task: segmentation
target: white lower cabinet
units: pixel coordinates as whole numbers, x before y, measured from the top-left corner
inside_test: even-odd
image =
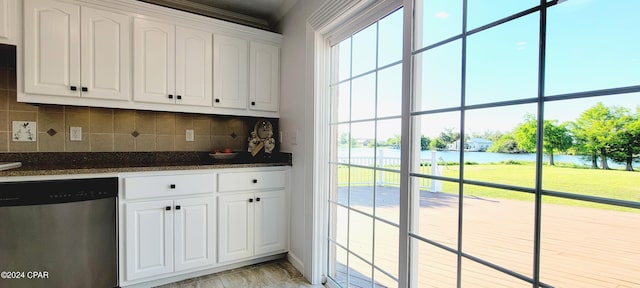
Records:
[[[286,194],[284,190],[279,191],[256,193],[254,207],[254,254],[258,255],[285,250],[287,247],[287,241],[288,237],[287,232]]]
[[[263,167],[259,168],[237,168],[203,171],[170,171],[125,173],[121,175],[121,190],[119,195],[120,219],[120,287],[146,287],[159,285],[217,272],[229,265],[241,265],[262,258],[268,258],[288,251],[288,191],[289,167]]]
[[[132,203],[126,205],[126,224],[127,228],[126,237],[127,280],[133,280],[173,272],[173,242],[174,214],[172,210],[165,207],[173,207],[173,201],[150,201],[148,202]]]
[[[286,236],[286,194],[284,190],[277,191],[254,193],[235,193],[228,195],[219,196],[219,204],[218,211],[219,215],[218,236],[219,245],[218,258],[219,262],[225,262],[286,250]]]
[[[218,262],[226,262],[273,253],[286,252],[288,235],[286,205],[287,193],[284,187],[286,172],[281,170],[272,171],[219,173],[219,193],[218,200]],[[244,191],[237,191],[242,188],[248,189]]]
[[[125,277],[126,281],[133,281],[146,278],[151,279],[161,276],[174,275],[178,272],[213,266],[216,260],[215,225],[216,221],[215,204],[215,174],[211,173],[202,174],[176,174],[147,175],[124,178],[123,204],[125,233],[124,239]]]
[[[127,280],[133,280],[215,264],[214,249],[214,197],[200,197],[183,199],[159,201],[149,201],[126,204],[126,212]]]
[[[212,197],[197,198],[183,199],[174,201],[175,208],[174,213],[174,263],[175,271],[180,271],[210,265],[215,263],[215,243],[212,242],[215,238],[214,228],[215,218],[215,199]]]

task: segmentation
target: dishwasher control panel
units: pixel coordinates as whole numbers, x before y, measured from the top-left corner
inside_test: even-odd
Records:
[[[52,204],[67,203],[117,197],[118,191],[118,178],[112,177],[107,178],[69,179],[61,180],[32,181],[16,182],[4,182],[0,183],[0,207]]]

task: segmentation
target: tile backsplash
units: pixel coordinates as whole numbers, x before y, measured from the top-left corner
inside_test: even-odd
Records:
[[[51,105],[34,105],[17,102],[15,50],[14,46],[0,45],[0,152],[97,152],[164,151],[209,151],[219,148],[231,148],[235,150],[245,150],[247,146],[247,137],[257,118],[134,110]],[[12,141],[12,121],[36,122],[37,132],[36,142],[22,141]],[[82,127],[82,141],[70,141],[70,127]],[[194,141],[186,141],[186,129],[194,130]],[[277,119],[271,120],[277,124]]]

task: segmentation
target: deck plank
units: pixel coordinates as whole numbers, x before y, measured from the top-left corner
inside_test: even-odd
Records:
[[[544,203],[542,209],[541,281],[554,287],[640,287],[640,213],[623,212]],[[462,248],[463,252],[529,277],[533,275],[533,203],[524,201],[468,197],[464,198]],[[457,229],[458,205],[457,197],[448,194],[427,192],[421,200],[415,231],[419,235],[455,249],[457,245],[456,233]],[[417,260],[420,264],[417,281],[420,287],[450,287],[455,281],[455,254],[424,243],[417,252]],[[398,236],[387,233],[376,233],[375,250],[372,241],[352,238],[372,236],[375,228],[368,225],[351,225],[350,243],[358,246],[357,251],[373,251],[374,265],[388,269],[396,264]],[[527,282],[465,259],[462,271],[462,287],[532,287]],[[397,215],[398,207],[387,202],[385,206],[375,207],[375,214],[383,218]],[[379,286],[394,287],[394,283],[386,281]],[[364,210],[357,201],[354,196],[354,208]],[[391,191],[385,191],[382,195],[392,195]]]

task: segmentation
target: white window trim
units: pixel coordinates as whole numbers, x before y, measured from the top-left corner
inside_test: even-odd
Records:
[[[304,269],[305,274],[313,284],[326,283],[327,252],[326,245],[326,240],[328,236],[328,199],[329,183],[327,183],[329,168],[326,160],[329,159],[330,153],[328,145],[329,141],[329,104],[330,95],[329,91],[330,69],[330,47],[380,19],[395,10],[412,1],[408,0],[327,0],[321,7],[308,18],[306,28],[308,52],[306,62],[306,99],[313,99],[313,105],[306,105],[306,115],[313,115],[313,121],[305,123],[307,131],[313,131],[310,141],[304,141],[308,143],[305,151],[313,151],[313,161],[312,170],[306,175],[312,178],[312,201],[305,201],[306,211],[312,211],[310,219],[306,219],[307,235],[312,239],[304,242],[311,243],[311,250],[306,252],[305,259],[311,259],[304,262],[312,266]]]

